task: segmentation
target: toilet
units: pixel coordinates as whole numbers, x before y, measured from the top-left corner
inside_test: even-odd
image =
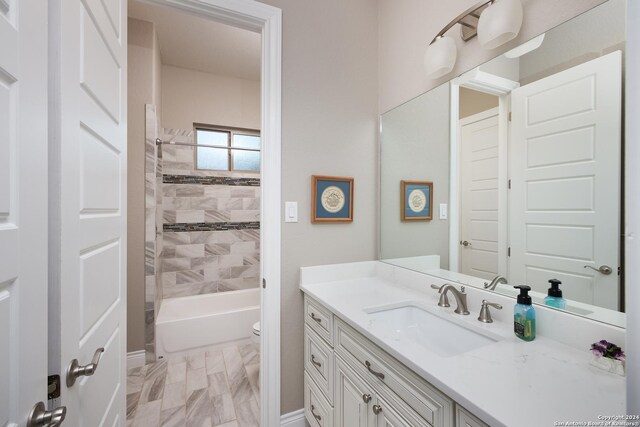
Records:
[[[260,323],[259,321],[255,323],[254,322],[252,329],[252,334],[251,339],[254,349],[259,352],[260,350]]]

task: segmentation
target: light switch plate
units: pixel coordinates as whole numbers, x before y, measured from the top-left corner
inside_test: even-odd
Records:
[[[439,205],[439,219],[444,220],[445,220],[448,218],[448,214],[447,209],[448,208],[447,204],[442,203],[442,204]]]
[[[285,202],[285,222],[298,222],[298,203],[296,202]]]

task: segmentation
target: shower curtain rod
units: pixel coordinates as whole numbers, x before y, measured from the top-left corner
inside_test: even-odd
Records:
[[[169,141],[163,141],[157,137],[156,141],[156,145],[164,145],[162,144],[180,146],[199,147],[212,148],[227,149],[240,150],[245,151],[258,152],[262,151],[259,149],[243,148],[239,147],[235,147],[216,145],[198,144],[192,143],[188,143]]]

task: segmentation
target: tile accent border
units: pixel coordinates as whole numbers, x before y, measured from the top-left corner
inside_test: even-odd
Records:
[[[217,231],[240,230],[260,230],[260,222],[218,222],[214,223],[181,223],[163,224],[163,232],[182,232],[205,231]]]
[[[173,175],[165,174],[163,177],[163,183],[178,184],[190,184],[213,185],[242,186],[251,186],[255,187],[260,186],[260,178],[243,178],[220,176],[205,176],[183,175]]]

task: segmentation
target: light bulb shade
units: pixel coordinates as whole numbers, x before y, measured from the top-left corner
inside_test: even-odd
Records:
[[[427,48],[424,57],[424,67],[428,78],[435,79],[443,76],[451,72],[456,62],[457,50],[454,40],[450,37],[444,36],[439,38]]]
[[[482,48],[487,49],[494,49],[517,37],[521,27],[523,19],[523,12],[522,5],[520,0],[496,0],[493,4],[486,8],[482,13],[478,22],[477,31],[479,42]]]

